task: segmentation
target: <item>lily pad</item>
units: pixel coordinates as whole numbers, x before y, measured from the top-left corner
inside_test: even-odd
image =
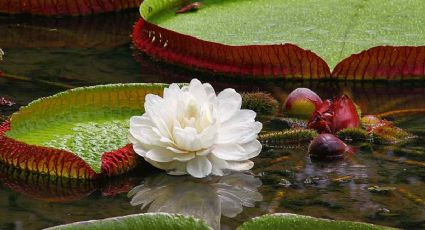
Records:
[[[202,7],[196,11],[176,15],[176,10],[180,8],[183,1],[175,0],[145,0],[140,9],[142,17],[135,27],[133,34],[134,43],[137,48],[151,56],[169,62],[193,68],[228,74],[247,75],[264,77],[299,78],[322,78],[327,77],[355,79],[399,79],[424,77],[425,48],[423,46],[425,32],[417,29],[425,22],[423,13],[425,6],[420,0],[407,1],[387,0],[364,1],[338,0],[323,1],[305,0],[298,1],[294,0],[205,0]],[[365,51],[346,59],[337,66],[332,74],[324,60],[333,68],[340,60],[360,51]]]
[[[0,160],[8,164],[22,169],[51,175],[78,178],[94,178],[100,176],[109,176],[123,173],[136,166],[136,155],[127,140],[128,122],[131,116],[143,114],[145,95],[149,93],[161,95],[165,84],[114,84],[89,87],[77,88],[49,97],[39,99],[22,108],[0,127]]]
[[[76,230],[80,229],[89,230],[106,229],[104,230],[113,229],[126,229],[133,230],[140,229],[161,230],[165,229],[176,230],[183,230],[187,229],[202,230],[208,230],[213,229],[208,226],[202,221],[194,218],[176,214],[158,213],[148,213],[144,214],[138,214],[126,216],[105,219],[103,220],[97,220],[87,221],[81,222],[49,228],[48,229],[54,230],[69,229]]]
[[[116,11],[130,8],[134,8],[138,6],[143,0],[104,0],[100,1],[96,0],[70,0],[50,1],[28,0],[24,1],[18,0],[8,0],[6,1],[0,1],[0,13],[15,14],[28,14],[52,16],[65,15],[83,15],[106,12]]]
[[[272,229],[311,230],[321,230],[346,229],[367,230],[390,229],[394,229],[392,228],[380,226],[364,223],[345,221],[340,221],[323,219],[300,215],[285,213],[278,213],[280,214],[266,215],[256,218],[244,223],[243,225],[238,228],[238,230],[255,230]]]

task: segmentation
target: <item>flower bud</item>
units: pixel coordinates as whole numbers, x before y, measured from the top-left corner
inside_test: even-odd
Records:
[[[311,157],[321,159],[335,159],[342,158],[344,157],[344,153],[349,152],[350,152],[350,147],[348,147],[345,143],[335,136],[331,134],[320,134],[320,135],[313,139],[310,144],[309,147],[309,153]]]
[[[309,119],[313,113],[322,102],[321,98],[317,94],[311,90],[307,88],[297,88],[289,94],[284,103],[284,108],[289,115],[300,118]]]
[[[332,100],[327,100],[323,102],[316,110],[313,114],[308,124],[308,128],[316,129],[319,133],[335,133],[343,129],[348,128],[355,128],[359,127],[360,123],[360,119],[355,106],[353,102],[347,95],[344,95],[339,98],[335,98]]]

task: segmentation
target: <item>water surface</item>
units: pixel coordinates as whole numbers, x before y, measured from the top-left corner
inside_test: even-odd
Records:
[[[202,208],[209,207],[214,211],[206,215],[211,223],[224,229],[232,229],[249,219],[267,213],[288,212],[332,219],[361,221],[409,229],[425,229],[425,223],[425,119],[421,116],[409,116],[393,120],[399,126],[419,136],[413,141],[392,146],[381,146],[366,144],[356,145],[358,151],[350,158],[336,162],[312,162],[307,153],[306,144],[266,146],[258,158],[252,171],[244,174],[234,174],[221,178],[210,178],[199,180],[186,177],[179,178],[166,175],[145,164],[129,174],[115,178],[110,181],[76,181],[29,174],[0,165],[0,229],[38,229],[78,221],[111,217],[149,211],[169,211],[189,213],[199,213]],[[8,75],[0,80],[0,95],[18,103],[12,107],[0,107],[0,119],[4,119],[23,105],[35,99],[75,87],[109,83],[142,82],[187,82],[194,77],[210,82],[218,89],[232,87],[240,91],[268,91],[281,102],[289,92],[298,87],[309,87],[325,98],[347,92],[361,107],[364,114],[375,114],[398,109],[425,108],[425,82],[374,83],[289,81],[268,82],[247,80],[239,78],[231,79],[188,70],[153,61],[131,49],[129,33],[137,15],[136,11],[81,18],[46,18],[23,16],[0,16],[0,47],[6,52],[5,61],[0,64],[0,69]],[[151,190],[159,187],[163,188],[158,196],[146,200],[147,196],[139,196],[139,202],[130,202],[141,191]],[[372,186],[394,187],[394,191],[382,194],[369,191]],[[282,128],[265,120],[265,130],[278,130]],[[127,197],[127,193],[134,188],[132,197]],[[198,199],[187,199],[194,196]]]

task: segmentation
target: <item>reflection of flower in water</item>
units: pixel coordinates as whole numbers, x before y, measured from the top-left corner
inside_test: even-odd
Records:
[[[211,177],[203,179],[197,179],[190,177],[174,177],[163,174],[147,179],[144,184],[135,187],[129,192],[129,196],[132,197],[131,204],[135,206],[140,204],[142,210],[149,205],[148,212],[160,212],[177,213],[187,215],[191,215],[204,220],[215,229],[219,229],[221,215],[228,217],[234,217],[243,211],[243,206],[248,207],[253,207],[255,202],[262,200],[262,196],[257,190],[261,183],[260,179],[256,178],[251,175],[240,173],[236,173],[222,177]]]

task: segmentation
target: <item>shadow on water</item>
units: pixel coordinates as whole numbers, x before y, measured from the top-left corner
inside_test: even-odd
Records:
[[[425,134],[424,116],[410,115],[394,120],[397,125],[419,136],[416,140],[394,146],[374,146],[366,144],[355,146],[360,150],[351,157],[342,161],[327,163],[310,161],[305,145],[268,147],[255,160],[255,166],[251,174],[232,174],[226,177],[199,180],[186,177],[173,177],[165,175],[144,164],[130,174],[108,181],[93,181],[87,182],[64,180],[28,174],[0,165],[0,229],[40,228],[78,221],[111,217],[148,211],[175,211],[200,215],[212,225],[231,230],[246,220],[266,213],[289,212],[327,218],[362,221],[410,229],[425,229],[425,149],[423,145]],[[268,91],[282,103],[291,91],[298,87],[309,87],[325,99],[343,93],[350,95],[361,108],[364,114],[375,114],[399,109],[425,108],[425,82],[354,82],[332,81],[278,81],[250,80],[239,77],[231,78],[187,69],[155,61],[134,51],[131,47],[129,35],[133,24],[138,16],[137,11],[84,17],[49,18],[22,16],[0,16],[0,47],[6,51],[5,61],[0,64],[0,71],[23,78],[0,77],[0,96],[16,101],[18,105],[13,107],[0,107],[0,120],[4,119],[20,106],[40,97],[51,95],[64,90],[58,83],[73,87],[99,84],[129,82],[187,82],[194,77],[210,82],[218,90],[229,87],[242,91]],[[264,127],[269,130],[278,130],[276,126]],[[132,198],[128,198],[126,193],[132,189]]]

